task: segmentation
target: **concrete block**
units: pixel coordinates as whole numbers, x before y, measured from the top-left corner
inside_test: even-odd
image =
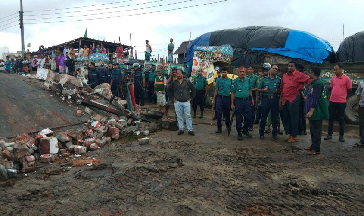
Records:
[[[85,154],[87,152],[87,148],[83,146],[77,146],[75,149],[75,153],[78,154]]]

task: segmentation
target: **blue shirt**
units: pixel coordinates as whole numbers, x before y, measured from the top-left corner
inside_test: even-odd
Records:
[[[265,77],[259,82],[259,89],[265,89],[268,85],[269,91],[270,92],[263,92],[262,95],[265,96],[271,96],[276,95],[276,96],[280,95],[278,93],[274,93],[275,90],[280,90],[281,78],[277,76],[276,75],[274,79],[272,79],[269,76]]]
[[[111,76],[112,80],[113,86],[118,85],[118,84],[120,81],[122,77],[121,70],[119,69],[113,69],[112,72]]]
[[[133,75],[134,79],[134,83],[139,83],[141,84],[143,79],[145,78],[144,72],[142,70],[138,69],[136,71],[135,70]],[[154,78],[155,80],[155,77]]]
[[[218,78],[216,81],[215,89],[219,90],[218,91],[218,95],[223,96],[230,96],[230,92],[232,84],[232,80],[229,78],[224,79],[221,77],[222,78]]]
[[[105,68],[102,69],[101,67],[99,70],[99,82],[100,84],[105,83],[107,83],[108,78],[107,77],[107,69]]]

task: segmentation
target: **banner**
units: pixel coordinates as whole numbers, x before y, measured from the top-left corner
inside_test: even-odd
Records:
[[[214,63],[217,62],[223,62],[229,64],[231,63],[233,55],[233,48],[229,45],[224,45],[222,46],[196,46],[194,49],[194,55],[193,60],[192,71],[191,76],[192,78],[196,76],[199,69],[202,69],[202,72],[203,76],[207,78],[208,84],[213,83],[214,79],[216,73],[214,67]]]
[[[38,68],[37,71],[36,77],[37,79],[46,80],[49,73],[49,70],[47,69],[42,68]]]

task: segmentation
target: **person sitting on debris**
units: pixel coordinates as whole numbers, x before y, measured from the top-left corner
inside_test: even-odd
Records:
[[[88,70],[88,76],[87,74],[88,84],[89,84],[91,88],[95,88],[98,84],[99,86],[99,70],[95,68],[95,63],[93,62],[91,62]]]
[[[183,79],[183,75],[182,70],[178,69],[177,72],[177,80],[172,82],[168,88],[169,96],[173,99],[175,107],[177,118],[179,130],[178,135],[182,135],[184,132],[184,122],[183,115],[185,116],[188,133],[189,135],[193,136],[195,135],[193,131],[192,125],[191,110],[191,100],[196,96],[196,90],[193,84],[187,79]]]
[[[155,77],[154,88],[154,92],[157,97],[157,105],[161,106],[160,107],[160,109],[161,111],[166,104],[165,92],[166,88],[166,78],[162,73],[162,68],[158,68],[157,72],[157,76]]]

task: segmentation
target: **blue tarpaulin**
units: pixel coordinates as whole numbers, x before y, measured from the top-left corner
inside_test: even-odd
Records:
[[[234,50],[232,65],[234,66],[249,65],[259,63],[260,60],[264,59],[264,54],[265,52],[278,54],[286,57],[302,59],[309,62],[322,63],[333,51],[331,44],[325,40],[307,32],[278,27],[254,26],[249,27],[223,30],[206,33],[195,39],[187,48],[187,54],[184,62],[189,66],[192,64],[195,46],[220,46],[226,44],[230,44]]]

